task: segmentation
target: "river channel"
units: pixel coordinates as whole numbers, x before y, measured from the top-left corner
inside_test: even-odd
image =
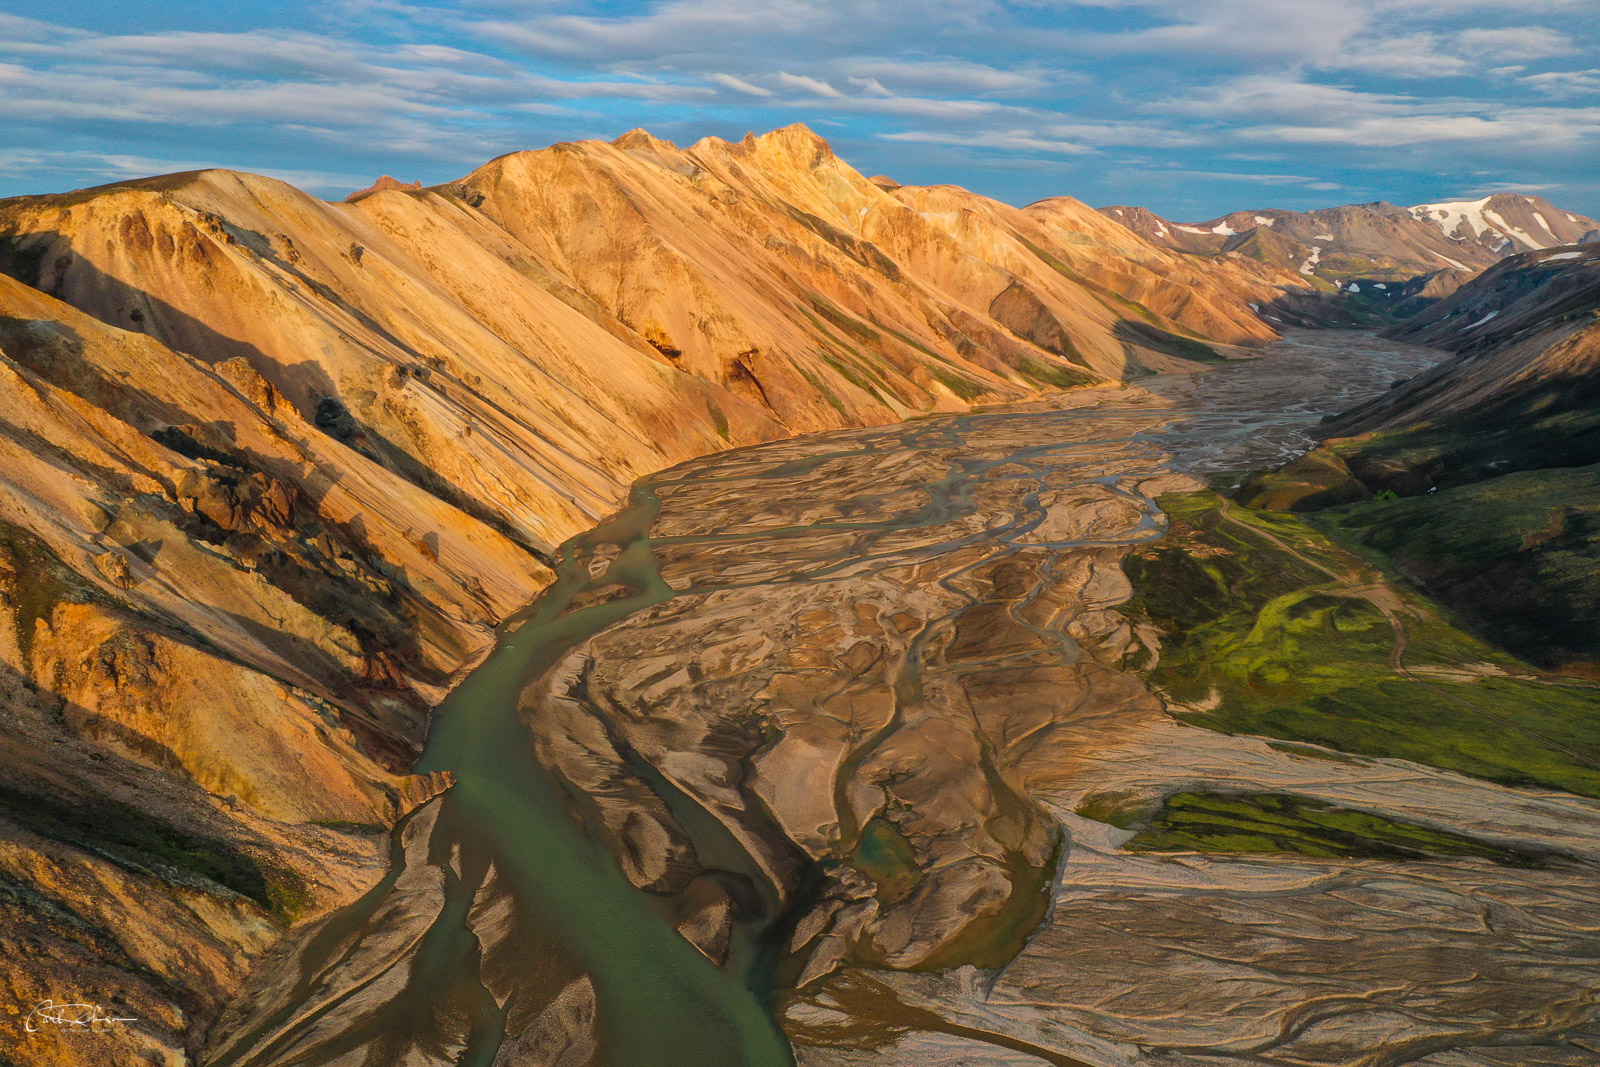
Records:
[[[207,1066],[433,1064],[785,1065],[797,1059],[781,1015],[784,992],[835,967],[930,973],[1003,967],[1038,927],[1071,844],[1058,813],[1029,794],[1065,716],[1150,716],[1160,709],[1138,680],[1107,665],[1127,628],[1117,615],[1121,554],[1166,532],[1158,493],[1281,462],[1310,448],[1316,422],[1432,364],[1441,354],[1354,333],[1295,333],[1259,357],[1199,375],[1076,391],[1033,404],[822,434],[703,457],[640,481],[626,509],[562,547],[556,583],[506,627],[497,649],[438,707],[420,771],[449,771],[456,785],[395,827],[390,874],[361,900],[293,936],[261,966],[207,1048]],[[995,1053],[1028,1062],[1081,1062],[994,1034]]]

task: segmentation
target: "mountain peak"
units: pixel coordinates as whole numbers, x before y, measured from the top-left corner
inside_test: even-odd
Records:
[[[345,199],[347,203],[352,203],[361,198],[377,192],[395,190],[419,190],[423,187],[420,181],[402,182],[384,173],[370,186],[351,193]]]
[[[678,146],[670,141],[659,138],[642,128],[634,128],[612,141],[612,145],[623,150],[634,150],[638,149],[678,151]]]
[[[801,165],[809,167],[834,156],[833,150],[826,140],[802,123],[797,123],[757,136],[747,135],[741,147],[780,153]]]

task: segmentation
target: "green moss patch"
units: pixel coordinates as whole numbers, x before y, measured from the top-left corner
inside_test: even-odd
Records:
[[[1150,819],[1149,825],[1123,846],[1129,850],[1145,852],[1189,851],[1211,853],[1296,853],[1309,856],[1404,860],[1474,858],[1517,867],[1544,866],[1549,860],[1549,855],[1502,847],[1458,834],[1328,804],[1305,797],[1282,794],[1235,794],[1182,792],[1168,797]]]
[[[1163,635],[1159,661],[1149,675],[1188,722],[1220,731],[1308,743],[1366,756],[1401,758],[1512,785],[1531,785],[1600,798],[1600,690],[1502,673],[1529,673],[1523,664],[1466,631],[1427,598],[1395,587],[1364,561],[1301,517],[1233,508],[1225,518],[1218,496],[1205,492],[1162,497],[1173,526],[1169,537],[1130,556],[1125,566],[1136,590],[1126,609],[1135,619],[1152,625]],[[1350,588],[1268,539],[1268,535],[1360,587],[1387,588],[1406,635],[1404,663],[1412,675],[1393,668],[1396,636],[1385,614]]]
[[[274,912],[283,921],[292,922],[304,909],[310,895],[299,876],[285,869],[260,864],[233,845],[222,840],[198,836],[133,807],[102,795],[89,798],[48,795],[0,787],[0,816],[35,833],[174,881],[202,880],[235,892]]]

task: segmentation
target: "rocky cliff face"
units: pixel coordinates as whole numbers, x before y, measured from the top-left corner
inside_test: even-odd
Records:
[[[337,205],[258,176],[209,170],[0,205],[0,685],[7,714],[0,739],[0,954],[10,1003],[87,999],[139,1022],[90,1035],[103,1062],[180,1061],[256,955],[291,923],[351,899],[380,877],[384,827],[448,783],[409,774],[432,705],[493,640],[493,628],[549,582],[546,552],[613,509],[635,477],[690,456],[819,428],[880,423],[1077,384],[1193,367],[1274,335],[1252,309],[1299,284],[1297,277],[1254,262],[1201,263],[1143,240],[1070,199],[1014,209],[951,187],[913,188],[866,180],[799,126],[735,144],[712,139],[683,150],[642,133],[503,157],[448,186],[418,190],[387,183]],[[28,1063],[81,1062],[84,1046],[59,1033],[15,1043],[22,1014],[3,1025]]]
[[[408,775],[431,706],[456,671],[489,644],[494,623],[540,589],[547,572],[526,548],[362,456],[304,419],[242,359],[206,364],[141,335],[115,329],[9,278],[0,278],[0,369],[6,401],[0,424],[0,679],[7,717],[0,735],[0,885],[5,993],[20,1009],[4,1021],[4,1044],[29,1062],[82,1062],[86,1039],[107,1063],[176,1056],[260,952],[287,924],[353,898],[381,872],[381,830],[445,783]],[[48,1026],[22,1040],[29,1006],[45,1000],[95,1002],[140,1022],[85,1037]]]

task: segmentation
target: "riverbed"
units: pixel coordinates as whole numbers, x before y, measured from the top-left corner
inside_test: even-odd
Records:
[[[572,1064],[1137,1063],[1149,1049],[1202,1057],[1267,1046],[1289,1017],[1324,995],[1288,968],[1230,964],[1263,1008],[1178,1024],[1171,1013],[1207,1010],[1183,984],[1226,980],[1176,957],[1134,951],[1163,938],[1231,939],[1240,908],[1256,928],[1277,916],[1299,936],[1323,921],[1360,929],[1362,918],[1328,904],[1351,896],[1313,864],[1254,865],[1123,857],[1116,831],[1073,814],[1091,789],[1203,779],[1346,796],[1466,818],[1498,788],[1436,772],[1296,759],[1258,742],[1180,726],[1126,662],[1145,640],[1115,609],[1129,594],[1120,559],[1167,532],[1157,496],[1288,460],[1313,445],[1316,422],[1432,364],[1441,354],[1356,333],[1294,333],[1261,357],[1200,374],[1070,392],[1032,404],[817,435],[701,458],[640,481],[622,512],[562,548],[556,584],[507,627],[497,650],[439,706],[420,770],[450,772],[457,784],[395,827],[390,875],[360,901],[288,939],[257,971],[210,1043],[205,1064]],[[1530,945],[1586,922],[1583,899],[1556,872],[1494,873],[1494,891],[1571,896],[1572,916],[1552,904],[1536,920],[1557,925],[1481,947],[1512,979]],[[1556,797],[1521,805],[1524,828],[1588,847],[1600,839],[1595,805]],[[1426,877],[1387,870],[1371,909],[1420,907]],[[1168,924],[1175,878],[1197,910],[1184,932]],[[1139,990],[1172,987],[1164,1008]],[[1457,975],[1442,967],[1435,1000]],[[1265,897],[1303,902],[1262,911]]]

